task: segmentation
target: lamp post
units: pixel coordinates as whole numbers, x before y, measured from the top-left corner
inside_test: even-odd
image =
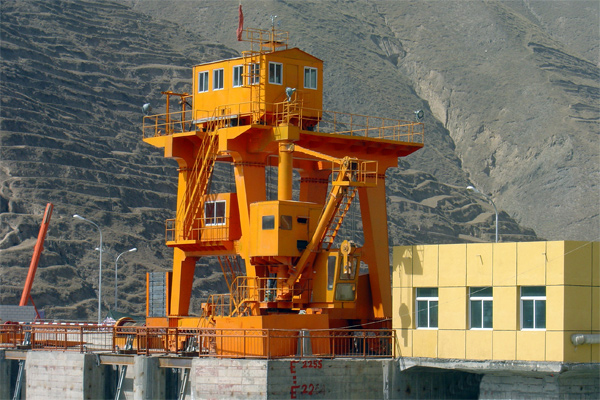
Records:
[[[73,218],[77,219],[93,224],[98,230],[100,236],[99,257],[99,272],[98,295],[98,324],[102,323],[101,322],[101,304],[102,284],[101,286],[102,280],[102,247],[103,249],[102,240],[102,233],[100,227],[95,223],[79,215],[75,214]]]
[[[466,190],[474,191],[474,192],[479,194],[486,198],[493,206],[495,211],[495,242],[498,243],[498,211],[495,204],[490,196],[487,195],[483,193],[473,186],[467,186]]]
[[[126,253],[132,252],[136,252],[138,248],[132,248],[119,254],[115,260],[115,296],[114,294],[115,300],[114,309],[116,312],[117,308],[117,299],[118,291],[117,287],[118,287],[117,283],[118,279],[118,272],[117,274],[118,268],[118,261],[121,256]]]

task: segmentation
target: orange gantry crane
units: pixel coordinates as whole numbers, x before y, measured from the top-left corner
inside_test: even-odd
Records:
[[[178,162],[177,212],[174,218],[167,221],[166,244],[174,249],[173,272],[148,274],[147,326],[179,327],[326,329],[366,323],[386,326],[391,316],[391,290],[385,188],[385,170],[398,167],[398,157],[406,156],[423,147],[423,123],[323,111],[323,62],[298,48],[287,48],[288,32],[246,29],[243,37],[252,47],[238,58],[201,64],[193,67],[193,93],[166,92],[166,113],[144,116],[144,142],[164,150],[164,155]],[[189,308],[196,264],[200,257],[218,257],[230,293],[212,296],[203,306],[201,315],[189,316]],[[352,203],[358,197],[364,242],[360,245],[338,236]],[[216,163],[232,165],[236,191],[211,192],[211,181]],[[277,199],[268,199],[270,172],[277,170]]]

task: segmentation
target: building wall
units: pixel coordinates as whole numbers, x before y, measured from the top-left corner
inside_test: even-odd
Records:
[[[556,361],[567,362],[600,362],[600,345],[584,345],[576,347],[570,342],[573,333],[600,334],[600,268],[599,253],[600,243],[554,241],[550,242],[484,243],[395,247],[393,257],[393,326],[398,335],[397,350],[400,356],[486,360]],[[546,286],[546,330],[521,330],[520,289],[524,286]],[[484,330],[469,329],[469,287],[493,287],[493,329]],[[416,288],[438,288],[438,329],[417,329],[415,315]]]

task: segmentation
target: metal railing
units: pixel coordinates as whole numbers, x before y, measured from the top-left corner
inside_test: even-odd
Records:
[[[197,110],[193,111],[189,110],[149,116],[144,117],[143,128],[144,138],[167,135],[189,131],[206,131],[208,124],[217,120],[222,121],[224,126],[235,126],[244,121],[251,121],[258,124],[271,124],[276,125],[282,122],[297,125],[301,129],[324,133],[373,138],[411,143],[424,143],[424,123],[378,117],[309,108],[285,102],[274,103],[254,102],[256,107],[252,108],[253,102],[221,105],[214,110]]]
[[[190,240],[205,242],[222,241],[233,240],[230,237],[229,217],[203,217],[201,218],[195,218],[192,223],[191,236],[185,239]],[[166,231],[165,236],[167,241],[182,240],[184,235],[179,228],[183,222],[175,219],[167,219],[165,229]]]
[[[208,327],[203,328],[126,326],[110,327],[91,324],[82,326],[34,325],[0,325],[1,348],[25,348],[33,350],[58,351],[127,353],[151,355],[156,354],[183,354],[189,356],[226,358],[256,358],[267,359],[290,358],[395,358],[395,331],[391,329],[338,329],[316,330],[292,329],[219,329]],[[30,333],[30,341],[24,340]]]

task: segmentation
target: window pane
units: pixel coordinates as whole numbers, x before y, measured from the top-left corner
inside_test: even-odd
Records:
[[[472,300],[471,303],[471,328],[481,328],[483,327],[482,322],[482,303],[484,303],[480,300]]]
[[[428,327],[428,308],[427,306],[428,302],[426,301],[417,301],[417,327]]]
[[[265,230],[270,230],[274,229],[275,225],[275,219],[274,215],[270,215],[266,216],[263,216],[262,219],[262,229]]]
[[[208,91],[208,71],[203,71],[205,72],[199,72],[198,77],[198,91],[200,92],[204,92]]]
[[[285,230],[292,230],[292,223],[293,219],[292,216],[285,215],[281,215],[280,218],[280,229]]]
[[[544,286],[539,286],[537,287],[522,287],[521,290],[521,295],[524,296],[545,296],[546,294],[546,287]]]
[[[429,325],[430,328],[437,328],[438,326],[438,302],[436,301],[430,301],[429,304],[429,312],[430,316]]]
[[[215,203],[216,207],[215,212],[216,221],[214,221],[218,224],[223,224],[225,223],[225,219],[226,211],[225,212],[226,207],[226,203],[223,201],[219,201]]]
[[[535,301],[535,328],[538,329],[545,329],[546,327],[546,301],[544,300],[539,300]]]
[[[438,289],[436,288],[417,288],[417,297],[438,297]]]
[[[522,300],[522,328],[525,329],[532,329],[534,328],[533,319],[533,300]]]
[[[487,328],[489,329],[493,328],[493,302],[491,301],[483,301],[483,328]]]
[[[242,86],[243,83],[242,78],[242,74],[243,66],[235,66],[233,69],[233,87],[237,87]]]
[[[205,205],[204,213],[205,219],[205,224],[214,224],[214,218],[215,206],[214,202],[206,202]]]
[[[493,295],[493,288],[489,287],[473,287],[469,289],[470,295],[472,297],[492,297]]]
[[[328,284],[327,289],[332,291],[333,287],[333,282],[335,274],[335,269],[337,260],[337,256],[329,256],[328,259],[328,271],[327,269],[328,275]]]

